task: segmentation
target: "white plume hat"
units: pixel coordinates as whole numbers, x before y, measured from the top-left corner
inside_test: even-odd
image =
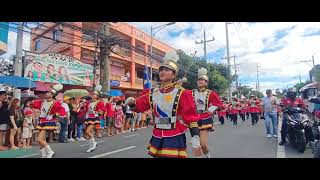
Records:
[[[171,52],[167,52],[163,59],[165,60],[163,61],[165,62],[161,63],[160,67],[166,67],[170,69],[175,71],[177,74],[178,70],[177,62],[179,59],[179,57],[175,51],[169,51]]]
[[[203,79],[207,81],[209,81],[209,79],[207,75],[207,69],[202,67],[199,69],[198,70],[198,79]]]

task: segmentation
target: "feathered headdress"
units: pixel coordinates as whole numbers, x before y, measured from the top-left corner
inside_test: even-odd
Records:
[[[173,70],[177,73],[178,71],[177,61],[179,60],[179,56],[175,53],[177,52],[171,51],[172,52],[167,52],[164,58],[163,57],[164,61],[160,66],[161,67],[166,67]]]
[[[93,94],[99,95],[100,97],[101,93],[100,91],[102,90],[102,86],[101,85],[97,85],[94,89]]]
[[[203,68],[198,69],[198,79],[203,79],[207,81],[209,80],[208,76],[207,75],[207,69],[202,67]]]

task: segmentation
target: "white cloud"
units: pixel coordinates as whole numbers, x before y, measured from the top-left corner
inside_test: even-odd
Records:
[[[289,86],[298,82],[298,79],[291,80],[284,85],[281,80],[296,77],[300,74],[304,77],[303,81],[308,77],[308,73],[310,69],[310,65],[299,62],[303,60],[310,60],[312,55],[315,55],[315,61],[318,62],[320,50],[319,44],[320,40],[320,36],[303,36],[307,34],[318,32],[320,23],[314,22],[278,22],[274,23],[270,22],[266,23],[234,23],[228,25],[229,33],[230,55],[237,55],[236,61],[240,64],[240,76],[252,77],[256,77],[256,64],[258,63],[260,67],[261,79],[260,85],[263,90],[268,88],[272,89],[281,88],[287,85]],[[182,49],[189,54],[197,50],[197,56],[203,56],[203,46],[196,45],[194,41],[203,39],[203,28],[206,28],[207,38],[215,37],[215,41],[208,43],[207,49],[207,53],[213,52],[226,45],[225,23],[221,22],[204,22],[200,23],[194,22],[177,22],[177,23],[162,30],[157,36],[158,39],[178,49]],[[175,32],[188,29],[192,27],[195,33],[188,35],[185,31],[177,36],[172,38],[167,31]],[[287,30],[288,34],[279,40],[276,37],[277,33]],[[278,46],[279,50],[271,52],[261,53],[262,50],[266,48],[275,50]],[[250,81],[245,84],[249,84],[255,88],[255,81]],[[138,27],[146,25],[146,23],[135,23]],[[264,81],[263,79],[270,79],[270,77],[279,77],[271,80]],[[160,23],[154,23],[159,25]],[[243,47],[247,45],[247,48]]]

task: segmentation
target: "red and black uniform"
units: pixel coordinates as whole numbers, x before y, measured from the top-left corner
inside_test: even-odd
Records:
[[[196,103],[197,113],[200,114],[200,119],[198,122],[199,130],[212,130],[213,128],[213,115],[209,113],[208,112],[208,108],[215,106],[216,108],[217,109],[222,106],[222,103],[220,99],[218,94],[216,92],[206,89],[198,90],[200,89],[195,89],[192,91],[192,95],[194,99],[195,105]]]
[[[229,106],[229,114],[231,115],[229,115],[235,126],[237,123],[237,119],[239,111],[240,104],[239,104],[237,100],[232,100]]]
[[[97,100],[98,101],[87,102],[86,107],[85,105],[86,117],[85,124],[93,125],[98,124],[100,124],[100,119],[104,118],[103,117],[103,113],[107,110],[104,104],[104,102]]]
[[[32,108],[40,110],[40,113],[38,125],[37,124],[36,129],[43,130],[55,130],[57,129],[57,125],[58,117],[61,116],[65,116],[66,114],[65,109],[62,107],[60,102],[55,100],[54,100],[50,102],[46,100],[35,100],[31,105]]]
[[[186,139],[185,132],[190,128],[194,127],[198,127],[197,122],[200,118],[200,116],[196,111],[196,107],[193,99],[191,90],[186,90],[178,85],[164,88],[157,88],[145,91],[144,91],[142,96],[136,99],[136,103],[134,111],[139,112],[144,112],[150,109],[152,109],[154,116],[155,127],[153,131],[152,137],[150,141],[148,154],[154,157],[164,157],[185,158],[187,157],[186,146]]]
[[[258,116],[260,112],[260,101],[256,99],[250,99],[248,103],[250,114],[251,114],[252,124],[253,125],[257,123],[259,118]]]
[[[217,112],[219,120],[222,125],[224,124],[224,118],[226,115],[227,108],[227,104],[223,103],[219,110]]]
[[[247,111],[247,104],[244,102],[240,102],[240,103],[239,107],[240,105],[239,110],[239,114],[242,119],[243,123],[244,122],[246,118],[245,118]]]

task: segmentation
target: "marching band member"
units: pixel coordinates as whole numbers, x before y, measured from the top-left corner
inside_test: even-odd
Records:
[[[191,142],[195,156],[198,157],[202,155],[200,143],[199,132],[197,122],[201,116],[196,113],[196,107],[193,100],[192,91],[182,88],[179,81],[177,82],[173,82],[178,73],[178,68],[176,63],[179,57],[175,52],[168,52],[164,58],[164,62],[160,65],[159,72],[159,78],[161,82],[161,86],[150,90],[145,90],[142,95],[136,99],[129,97],[125,103],[134,108],[134,111],[139,112],[143,112],[152,109],[154,116],[154,120],[155,124],[149,146],[148,147],[149,151],[148,154],[154,157],[162,157],[185,158],[187,157],[186,146],[186,136],[185,134],[189,126],[192,138],[191,137]]]
[[[35,109],[41,110],[40,111],[40,113],[38,125],[36,127],[39,131],[38,142],[40,146],[40,150],[42,158],[49,158],[53,157],[55,153],[46,142],[46,132],[51,131],[53,131],[57,129],[57,123],[59,115],[64,116],[66,113],[60,102],[55,100],[55,98],[58,94],[58,90],[59,91],[64,87],[60,84],[59,84],[52,86],[51,90],[46,93],[46,99],[42,100],[36,100],[30,105]]]
[[[101,85],[97,85],[91,95],[92,100],[88,102],[87,103],[85,107],[86,114],[86,118],[85,123],[87,125],[86,132],[90,139],[89,140],[89,149],[86,151],[89,152],[95,150],[97,144],[95,141],[93,133],[93,130],[96,124],[100,124],[100,119],[104,117],[103,116],[104,112],[106,112],[106,108],[104,104],[104,102],[99,100],[99,97],[101,97],[101,92],[100,92],[102,87]]]
[[[222,107],[221,105],[220,109],[217,110],[218,117],[221,124],[222,125],[224,125],[224,118],[226,115],[227,103],[226,105],[225,99],[222,99]]]
[[[229,112],[231,120],[232,122],[233,120],[233,124],[236,125],[237,125],[237,122],[239,110],[239,104],[236,97],[233,97],[230,104],[229,108]]]
[[[199,128],[200,132],[200,142],[202,150],[204,157],[209,158],[211,157],[209,150],[208,143],[209,130],[212,131],[213,129],[213,112],[222,106],[221,100],[220,100],[219,96],[215,92],[210,90],[206,88],[208,84],[209,79],[207,75],[207,69],[201,67],[198,71],[197,89],[193,89],[193,90],[192,94],[195,102],[198,114],[200,114],[201,117],[198,123]]]
[[[246,104],[244,99],[241,99],[240,102],[240,107],[239,114],[243,122],[245,122],[246,118],[247,104]]]
[[[259,116],[258,118],[259,111],[260,112],[259,108],[260,106],[260,102],[256,99],[255,95],[251,95],[250,98],[249,103],[248,101],[248,106],[250,107],[249,111],[250,111],[252,121],[252,125],[253,125],[257,124]]]

